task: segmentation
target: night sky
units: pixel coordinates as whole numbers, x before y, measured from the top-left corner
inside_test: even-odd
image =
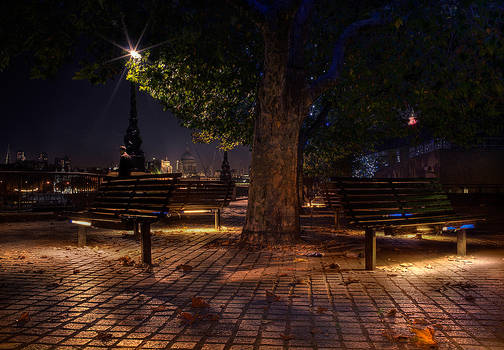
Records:
[[[38,152],[47,152],[51,163],[57,158],[67,154],[71,159],[73,166],[83,167],[96,166],[109,166],[118,161],[119,151],[128,124],[129,108],[129,82],[121,81],[118,89],[114,96],[114,90],[120,79],[96,86],[84,80],[71,80],[76,65],[70,65],[63,67],[58,76],[51,80],[29,80],[28,68],[17,63],[0,74],[2,83],[0,102],[1,108],[0,149],[1,161],[4,162],[8,143],[10,145],[12,158],[19,149],[25,151],[28,159],[33,159]],[[139,120],[139,126],[143,143],[142,147],[147,159],[168,157],[174,163],[185,150],[187,143],[196,159],[201,158],[203,165],[208,167],[214,158],[214,166],[220,166],[223,152],[217,152],[214,145],[191,144],[191,130],[179,126],[178,121],[170,112],[163,111],[161,106],[147,94],[137,92],[137,105]],[[236,169],[248,167],[250,159],[248,148],[242,147],[230,152],[229,157],[231,167]]]

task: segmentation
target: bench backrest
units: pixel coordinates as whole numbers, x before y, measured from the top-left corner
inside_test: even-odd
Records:
[[[396,223],[403,223],[408,220],[421,222],[431,219],[441,220],[453,215],[454,211],[448,198],[437,179],[429,178],[375,178],[371,179],[353,178],[333,178],[327,184],[325,192],[326,204],[331,208],[343,207],[350,224],[360,226],[392,226]]]
[[[182,179],[178,176],[170,174],[163,175],[144,175],[125,178],[109,178],[99,188],[95,201],[90,209],[91,213],[117,215],[127,215],[154,218],[167,215],[169,212],[196,209],[219,209],[229,204],[232,196],[233,184],[216,181]]]

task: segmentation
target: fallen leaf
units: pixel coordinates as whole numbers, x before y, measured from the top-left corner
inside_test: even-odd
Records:
[[[168,310],[168,307],[165,305],[160,305],[152,309],[153,312],[160,312]]]
[[[133,266],[135,263],[133,259],[128,256],[125,256],[121,257],[117,260],[124,266]]]
[[[434,328],[430,327],[425,327],[427,328],[420,329],[414,328],[410,328],[410,329],[416,336],[415,343],[420,346],[424,346],[426,345],[433,346],[437,346],[437,342],[434,338],[434,334],[435,332]]]
[[[319,306],[317,309],[317,313],[320,314],[325,313],[323,312],[327,311],[327,308]]]
[[[112,335],[103,331],[98,331],[97,334],[96,339],[101,340],[99,341],[106,342],[111,341],[112,337]]]
[[[395,317],[397,313],[397,311],[394,307],[394,309],[389,310],[386,315],[388,317]]]
[[[292,339],[295,337],[291,334],[285,334],[281,333],[280,336],[283,340],[287,341]]]
[[[432,265],[428,264],[424,267],[428,269],[433,269]]]
[[[475,297],[471,295],[467,295],[463,298],[466,298],[464,299],[470,302],[474,302],[475,301]]]
[[[339,271],[340,269],[340,265],[336,263],[331,263],[329,266],[330,269],[333,269]]]
[[[176,266],[176,270],[181,270],[185,273],[188,273],[192,271],[193,269],[194,268],[190,265],[183,264]]]
[[[401,263],[400,266],[405,267],[410,267],[414,265],[411,263]]]
[[[20,317],[16,320],[17,325],[20,326],[24,325],[26,323],[31,320],[31,318],[29,314],[29,312],[23,312]]]
[[[304,258],[296,258],[295,257],[294,262],[305,262],[308,260]]]
[[[192,307],[195,308],[204,308],[209,307],[209,305],[203,298],[197,297],[192,297],[191,304]]]

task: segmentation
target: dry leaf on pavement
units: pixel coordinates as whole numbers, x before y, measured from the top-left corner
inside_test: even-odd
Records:
[[[192,271],[193,269],[194,268],[190,265],[183,264],[176,266],[176,270],[181,270],[185,273],[188,273]]]
[[[191,306],[194,308],[204,308],[209,307],[209,305],[203,298],[199,297],[192,297],[191,302]]]
[[[164,305],[160,305],[152,309],[153,312],[160,312],[168,310],[168,307]]]
[[[194,314],[194,315],[188,312],[180,312],[178,316],[181,320],[187,323],[191,324],[198,320],[200,318],[198,314]]]
[[[127,256],[124,256],[118,259],[118,261],[124,266],[133,266],[135,263],[133,259],[131,257]]]
[[[425,327],[427,328],[420,329],[414,328],[410,328],[410,329],[416,336],[415,343],[420,346],[429,346],[432,348],[437,348],[438,343],[437,342],[434,338],[434,334],[435,332],[434,328],[430,327]]]
[[[96,339],[101,340],[99,341],[106,342],[111,341],[112,337],[112,335],[103,331],[98,331],[97,334]]]
[[[328,266],[330,270],[331,269],[336,270],[337,273],[340,269],[340,265],[336,263],[332,263]]]
[[[389,310],[386,315],[388,317],[395,317],[397,313],[397,311],[394,307],[394,309]]]
[[[327,311],[327,308],[319,306],[317,309],[317,313],[320,314],[325,313],[323,312]]]
[[[16,320],[17,325],[23,325],[27,322],[30,321],[31,317],[30,318],[29,312],[23,312],[19,318],[19,319]]]
[[[294,338],[295,337],[291,334],[285,334],[281,333],[280,336],[282,339],[288,341],[286,340],[290,340]]]

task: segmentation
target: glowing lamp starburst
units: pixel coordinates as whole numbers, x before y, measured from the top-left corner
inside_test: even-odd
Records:
[[[138,51],[134,50],[130,50],[129,53],[132,58],[136,60],[139,59],[141,59],[142,56],[141,55]]]

